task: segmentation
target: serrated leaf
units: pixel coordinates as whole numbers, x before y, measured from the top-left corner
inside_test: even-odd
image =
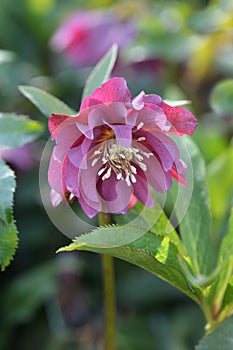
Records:
[[[68,106],[62,101],[50,94],[38,88],[30,86],[20,86],[19,89],[22,94],[27,98],[40,110],[43,115],[49,118],[50,117],[52,113],[71,115],[75,115],[78,113],[72,109]]]
[[[184,254],[183,246],[181,241],[177,233],[168,219],[165,213],[157,202],[155,197],[155,203],[153,208],[149,208],[145,207],[141,202],[137,202],[137,204],[125,215],[115,215],[114,217],[117,223],[122,225],[129,224],[133,224],[138,227],[145,227],[145,232],[149,231],[153,232],[158,235],[168,237],[171,241],[173,243],[178,247],[180,254]]]
[[[5,224],[9,224],[12,220],[13,195],[15,190],[16,185],[14,172],[0,159],[0,218]]]
[[[35,121],[34,121],[23,115],[19,115],[8,113],[0,113],[0,148],[12,148],[19,147],[27,143],[32,141],[39,136],[43,129],[41,124]]]
[[[211,333],[203,338],[200,342],[195,348],[195,350],[231,350],[233,347],[233,336],[232,338],[233,330],[233,318],[230,318],[224,322],[219,326]]]
[[[210,100],[210,104],[214,111],[221,115],[228,115],[228,114],[232,115],[233,107],[233,79],[226,79],[216,84],[211,94]]]
[[[89,76],[87,80],[86,85],[83,92],[82,99],[86,97],[91,95],[96,88],[100,87],[103,83],[109,79],[111,72],[116,61],[118,48],[116,44],[114,44],[104,56],[97,64],[92,71]]]
[[[17,231],[16,225],[12,222],[9,224],[4,223],[1,219],[0,222],[0,265],[3,271],[7,266],[8,266],[13,257],[18,244]]]
[[[142,236],[136,240],[122,246],[119,246],[118,240],[120,236],[131,234],[134,230],[137,236],[139,231],[143,229],[136,226],[126,225],[121,227],[113,226],[102,227],[87,234],[83,234],[75,239],[72,244],[66,247],[59,249],[59,251],[86,250],[99,253],[108,254],[124,260],[136,265],[147,270],[173,285],[188,295],[193,299],[197,301],[197,295],[191,290],[189,285],[181,270],[177,256],[179,253],[177,247],[172,243],[168,237],[158,235],[153,232],[143,232]]]
[[[210,209],[209,197],[206,180],[205,163],[197,147],[189,137],[183,137],[182,139],[189,154],[191,159],[192,169],[188,169],[189,173],[191,170],[193,174],[193,190],[191,200],[187,211],[184,217],[184,209],[181,204],[176,206],[176,212],[180,225],[179,225],[181,236],[185,246],[188,255],[191,261],[194,277],[203,276],[208,276],[213,269],[216,256],[215,249],[211,234],[211,227],[212,223]]]

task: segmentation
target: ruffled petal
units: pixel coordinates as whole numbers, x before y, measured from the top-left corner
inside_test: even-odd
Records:
[[[163,102],[160,106],[163,110],[172,126],[170,132],[178,135],[187,134],[192,136],[197,126],[197,120],[189,110],[181,106],[173,107],[172,107],[167,104]]]
[[[68,158],[66,166],[66,187],[68,191],[74,195],[74,196],[79,197],[80,195],[78,184],[78,175],[79,169],[72,164]]]
[[[105,83],[99,88],[96,89],[92,94],[92,95],[84,99],[81,105],[80,109],[89,108],[87,107],[93,106],[95,102],[92,100],[95,100],[97,105],[99,100],[102,103],[121,102],[130,103],[132,100],[131,94],[128,88],[127,89],[127,84],[124,78],[120,78],[116,77],[109,80]]]
[[[152,208],[154,205],[154,201],[152,197],[151,193],[149,189],[148,182],[145,175],[141,169],[137,166],[134,164],[137,170],[136,181],[137,182],[133,185],[134,189],[134,194],[138,200],[142,202],[146,207]]]
[[[48,180],[49,184],[53,191],[51,195],[52,202],[54,206],[58,205],[60,203],[58,199],[59,195],[62,199],[63,198],[65,191],[65,171],[64,171],[66,164],[66,160],[65,158],[62,162],[55,159],[54,154],[54,149],[51,158],[48,173]]]

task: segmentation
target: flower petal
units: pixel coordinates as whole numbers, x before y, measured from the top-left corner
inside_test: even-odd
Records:
[[[100,87],[95,90],[92,95],[88,97],[83,100],[80,109],[89,108],[87,107],[93,106],[95,102],[92,100],[94,100],[98,103],[97,101],[100,101],[102,103],[121,102],[130,103],[132,100],[131,94],[127,87],[127,84],[124,78],[120,78],[116,77],[109,80]]]
[[[196,118],[193,115],[189,110],[185,108],[180,106],[174,107],[172,107],[167,104],[163,102],[160,106],[163,110],[172,126],[170,132],[178,135],[187,134],[192,136],[196,128],[197,124]]]
[[[137,182],[133,185],[134,189],[134,194],[137,198],[140,201],[147,207],[152,208],[154,205],[154,201],[152,197],[151,193],[149,189],[148,182],[144,173],[139,167],[134,164],[137,170],[136,181]]]

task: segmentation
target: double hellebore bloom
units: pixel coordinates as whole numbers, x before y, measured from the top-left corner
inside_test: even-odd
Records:
[[[172,107],[167,104],[157,95],[153,94],[147,95],[143,92],[133,99],[123,78],[112,78],[94,91],[92,95],[83,100],[78,114],[73,116],[52,114],[48,124],[52,137],[56,142],[51,158],[48,177],[51,188],[51,197],[52,203],[55,207],[65,198],[69,201],[76,197],[86,214],[91,217],[102,211],[106,213],[127,213],[130,204],[136,199],[142,202],[146,207],[153,207],[154,203],[149,187],[149,183],[157,192],[164,192],[171,187],[173,177],[184,186],[186,166],[180,158],[180,152],[175,142],[170,138],[169,134],[181,135],[186,134],[192,135],[196,127],[196,119],[188,110],[182,107]]]

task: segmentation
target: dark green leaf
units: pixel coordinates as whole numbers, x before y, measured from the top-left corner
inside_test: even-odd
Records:
[[[203,338],[200,342],[198,346],[195,347],[195,350],[229,350],[233,349],[233,336],[232,338],[233,330],[233,318],[230,318],[224,322],[217,328],[211,333]]]
[[[42,126],[38,122],[31,120],[25,116],[13,114],[4,113],[0,113],[0,148],[12,148],[21,146],[25,144],[34,140],[42,131]]]
[[[96,88],[100,87],[103,83],[109,79],[112,70],[116,60],[117,56],[117,45],[114,44],[105,55],[98,63],[92,71],[87,80],[86,85],[84,89],[82,99],[86,97],[91,95]]]
[[[17,235],[17,230],[16,226],[13,221],[9,224],[5,224],[1,219],[0,221],[0,265],[3,271],[6,267],[7,267],[12,259],[14,254],[17,247],[18,240]]]
[[[71,115],[75,115],[78,113],[77,112],[73,110],[62,101],[50,94],[38,88],[30,86],[20,86],[19,89],[22,94],[27,98],[40,110],[42,114],[49,118],[50,117],[52,113],[61,114]]]
[[[14,173],[0,158],[0,218],[5,224],[9,224],[12,220],[13,195],[15,190],[15,186],[16,186]]]
[[[15,179],[13,171],[0,159],[0,265],[3,271],[11,260],[14,254],[17,247],[18,238],[17,237],[17,229],[13,221],[12,212],[13,200],[13,196],[15,189]]]

